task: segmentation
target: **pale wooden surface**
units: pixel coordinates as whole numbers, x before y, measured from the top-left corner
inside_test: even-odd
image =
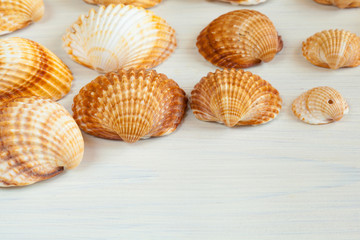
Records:
[[[28,187],[13,189],[0,189],[0,239],[157,239],[245,239],[264,240],[273,239],[356,240],[360,239],[360,82],[360,68],[344,69],[333,71],[316,67],[307,62],[301,55],[301,42],[314,33],[325,29],[344,28],[360,35],[360,9],[340,10],[336,8],[317,4],[310,0],[269,0],[266,4],[250,7],[269,15],[284,40],[285,48],[272,62],[248,69],[272,83],[280,92],[284,101],[283,110],[276,120],[264,126],[230,129],[218,124],[199,122],[189,110],[185,121],[175,133],[170,136],[142,141],[132,145],[121,142],[100,139],[84,134],[86,149],[82,164],[76,169],[50,180]],[[156,69],[177,81],[189,94],[193,86],[207,73],[216,69],[198,54],[195,44],[198,33],[212,20],[222,14],[240,8],[229,4],[202,0],[166,0],[152,10],[164,18],[176,29],[179,46],[175,53],[163,64]],[[72,99],[81,87],[96,77],[97,73],[71,61],[61,47],[61,37],[69,25],[92,7],[79,0],[46,0],[46,16],[39,22],[23,30],[7,35],[26,37],[39,42],[52,50],[69,65],[75,76],[71,93],[59,102],[71,110]],[[296,120],[291,113],[290,106],[294,98],[302,92],[313,87],[327,85],[336,88],[348,99],[351,113],[338,123],[322,126],[310,126]]]

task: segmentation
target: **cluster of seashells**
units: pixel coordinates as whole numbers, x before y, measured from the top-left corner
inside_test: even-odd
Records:
[[[203,121],[218,122],[230,127],[245,125],[257,125],[266,123],[276,118],[282,107],[282,99],[278,91],[268,82],[257,75],[242,69],[273,60],[283,47],[283,41],[271,20],[259,11],[245,9],[233,11],[218,17],[201,31],[196,44],[201,55],[212,64],[222,68],[202,78],[195,86],[189,99],[176,82],[163,74],[151,69],[165,61],[174,51],[177,45],[174,29],[164,20],[145,8],[153,7],[162,0],[83,0],[88,3],[101,5],[80,16],[63,37],[63,48],[74,61],[103,74],[84,86],[75,97],[72,109],[73,117],[59,104],[55,102],[63,97],[70,91],[73,75],[67,66],[52,52],[40,44],[28,39],[13,37],[0,39],[0,187],[24,186],[53,177],[66,169],[72,169],[81,162],[84,151],[84,142],[80,130],[97,137],[133,143],[141,139],[168,135],[175,131],[184,118],[188,102],[196,118]],[[340,30],[327,30],[313,35],[303,43],[303,54],[308,61],[317,66],[334,69],[360,66],[360,38],[351,32]],[[292,103],[292,110],[299,119],[310,124],[324,124],[340,120],[349,109],[345,99],[335,89],[328,87],[318,87],[305,92]],[[0,4],[0,13],[6,15],[0,27],[0,34],[6,34],[24,27],[41,19],[44,13],[43,0],[2,0]],[[315,1],[325,4],[333,4],[339,7],[358,7],[358,1]],[[267,0],[220,0],[234,4],[255,5]]]

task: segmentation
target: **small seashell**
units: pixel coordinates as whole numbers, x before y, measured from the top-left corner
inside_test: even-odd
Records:
[[[0,187],[22,186],[31,184],[54,177],[66,169],[71,169],[76,167],[80,162],[82,158],[84,150],[84,142],[80,130],[71,116],[62,106],[49,99],[43,99],[36,97],[29,97],[25,98],[18,98],[10,100],[2,104],[0,108]]]
[[[210,23],[199,35],[197,41],[197,46],[201,55],[213,64],[223,68],[245,68],[258,64],[262,61],[267,62],[271,61],[275,56],[277,52],[282,51],[283,43],[274,26],[270,19],[265,15],[257,11],[244,9],[227,13],[219,17]]]
[[[109,5],[110,4],[119,4],[132,5],[137,7],[150,8],[160,3],[163,0],[84,0],[86,3],[95,4]]]
[[[0,102],[9,99],[24,96],[37,96],[57,100],[63,97],[69,92],[73,78],[72,74],[68,67],[53,53],[43,46],[33,41],[22,38],[15,37],[13,38],[0,39]]]
[[[0,0],[0,35],[8,34],[9,33],[23,28],[27,26],[33,22],[37,22],[43,17],[44,13],[44,5],[43,0]]]
[[[280,112],[282,104],[282,100],[279,95],[279,92],[266,81],[262,79],[257,75],[241,70],[229,69],[225,69],[221,71],[217,69],[215,73],[210,73],[199,82],[191,93],[191,101],[190,105],[194,114],[199,120],[206,121],[210,121],[224,123],[226,126],[231,127],[242,125],[254,125],[266,123],[274,119]]]
[[[218,0],[220,1],[227,2],[231,3],[235,5],[239,4],[240,5],[256,5],[264,2],[268,0]]]
[[[344,114],[347,114],[349,110],[349,107],[346,101],[339,92],[334,89],[330,87],[316,87],[304,93],[295,100],[292,105],[292,110],[296,117],[305,122],[309,124],[327,124],[332,122],[341,120]]]
[[[73,107],[74,117],[81,129],[92,135],[103,138],[121,140],[132,143],[144,138],[155,137],[169,134],[176,130],[184,115],[187,104],[187,99],[184,91],[180,89],[176,82],[168,78],[163,74],[158,74],[155,70],[147,71],[143,69],[130,69],[128,70],[120,70],[116,73],[109,73],[104,76],[100,76],[82,88],[78,95],[74,99],[74,103]]]
[[[355,67],[360,65],[360,37],[348,31],[342,30],[327,30],[317,33],[306,40],[303,44],[302,50],[304,55],[308,61],[317,66],[326,68],[337,69],[343,67]]]
[[[336,6],[340,8],[351,8],[360,7],[360,0],[313,0],[318,3],[328,5],[332,5]]]
[[[147,10],[129,5],[120,5],[101,6],[98,11],[91,9],[88,15],[81,15],[77,22],[72,25],[63,38],[64,48],[73,60],[83,65],[94,69],[101,73],[111,72],[123,68],[127,69],[132,68],[143,68],[147,69],[155,67],[164,61],[176,48],[175,30],[168,25],[166,21]]]

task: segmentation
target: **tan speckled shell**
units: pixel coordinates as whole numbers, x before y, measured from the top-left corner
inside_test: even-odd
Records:
[[[73,78],[72,74],[67,66],[53,53],[43,46],[33,41],[26,39],[14,37],[15,38],[0,39],[0,102],[9,99],[24,96],[37,96],[57,100],[63,97],[69,92]]]
[[[8,34],[9,33],[23,28],[27,26],[33,22],[39,21],[43,17],[44,11],[44,5],[43,0],[0,0],[0,35]]]
[[[49,99],[43,99],[36,97],[30,97],[26,98],[18,98],[5,102],[0,108],[0,187],[20,186],[27,185],[53,177],[60,173],[65,169],[71,169],[76,167],[80,162],[82,158],[84,149],[84,142],[80,130],[71,116],[62,106]]]
[[[254,125],[266,123],[274,119],[279,113],[281,109],[282,101],[277,90],[266,81],[262,79],[257,75],[242,70],[226,69],[222,71],[218,70],[214,73],[210,73],[199,82],[191,93],[191,101],[190,105],[194,114],[199,120],[206,121],[210,121],[223,123],[230,128],[237,125]]]
[[[275,56],[277,52],[282,51],[283,43],[274,26],[270,19],[265,15],[257,11],[244,9],[227,13],[219,17],[210,23],[199,35],[197,41],[197,46],[201,55],[207,60],[217,66],[224,68],[245,68],[258,64],[262,61],[267,62],[271,61]]]
[[[328,5],[332,5],[336,6],[340,8],[349,8],[360,7],[360,0],[313,0],[318,3]]]
[[[330,87],[316,87],[306,92],[301,95],[293,102],[292,106],[292,110],[296,117],[305,122],[309,124],[326,124],[341,120],[344,114],[347,114],[349,110],[349,107],[346,101],[339,92],[334,89]]]
[[[116,73],[109,73],[104,76],[100,76],[82,88],[78,95],[74,99],[74,103],[73,107],[74,117],[81,129],[90,134],[102,138],[122,140],[132,143],[137,141],[142,138],[155,137],[169,134],[176,130],[184,115],[187,103],[187,99],[183,90],[179,88],[176,82],[168,78],[163,74],[159,74],[153,70],[152,71],[129,69],[131,70],[121,70]]]
[[[306,40],[303,44],[302,50],[304,55],[308,61],[317,66],[326,68],[337,69],[343,67],[355,67],[360,65],[360,37],[348,31],[342,30],[327,30],[317,33]]]
[[[86,3],[95,4],[109,5],[110,4],[121,4],[137,6],[137,7],[150,8],[160,3],[163,0],[84,0]]]
[[[220,0],[218,1],[228,2],[233,4],[246,5],[256,5],[264,2],[268,0]]]
[[[143,68],[148,69],[157,66],[170,56],[176,47],[175,30],[170,27],[163,19],[155,15],[150,11],[129,5],[119,5],[102,6],[97,10],[91,9],[88,15],[81,15],[77,22],[72,25],[63,38],[64,48],[71,58],[75,61],[86,66],[94,69],[101,73],[116,71],[122,68],[126,69],[133,68]]]

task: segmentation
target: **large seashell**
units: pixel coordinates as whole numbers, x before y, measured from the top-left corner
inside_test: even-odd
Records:
[[[8,34],[9,33],[23,28],[27,26],[33,22],[39,21],[43,17],[44,13],[44,5],[43,0],[0,0],[0,35]]]
[[[115,71],[121,68],[129,69],[130,68],[152,68],[160,64],[173,52],[176,47],[175,31],[166,22],[166,21],[147,10],[129,5],[110,5],[107,7],[101,6],[98,11],[91,9],[87,16],[83,15],[71,27],[63,38],[65,49],[72,59],[77,62],[103,73]]]
[[[33,41],[26,39],[15,37],[13,38],[0,39],[0,102],[6,99],[14,98],[22,96],[37,96],[57,100],[61,98],[69,92],[73,78],[72,74],[67,66],[53,53],[43,46]]]
[[[246,5],[256,5],[264,2],[268,0],[220,0],[218,1],[228,2],[233,4]]]
[[[71,116],[62,106],[48,99],[43,99],[36,97],[29,97],[27,98],[18,98],[7,101],[0,107],[0,187],[20,186],[32,184],[36,182],[48,179],[57,175],[66,169],[71,169],[76,167],[80,162],[82,158],[84,150],[84,142],[80,130]]]
[[[332,5],[336,6],[340,8],[349,8],[360,7],[360,0],[313,0],[318,3],[328,5]]]
[[[84,0],[86,3],[95,4],[109,5],[110,4],[119,4],[132,5],[137,7],[150,8],[160,3],[163,0]]]
[[[309,124],[327,124],[332,122],[341,120],[344,114],[348,113],[349,109],[348,105],[346,101],[339,92],[334,89],[330,87],[316,87],[304,93],[295,100],[292,105],[292,110],[296,117],[305,122]]]
[[[326,68],[337,69],[343,67],[355,67],[360,65],[360,38],[354,34],[348,31],[340,30],[326,30],[321,32],[317,33],[306,40],[303,44],[302,50],[304,55],[308,61],[317,66]]]
[[[210,73],[199,82],[191,93],[191,101],[190,105],[194,114],[199,120],[206,121],[211,121],[223,123],[229,127],[233,127],[237,125],[253,125],[262,124],[271,121],[277,116],[281,109],[282,101],[277,90],[271,86],[268,82],[262,79],[257,75],[242,70],[226,69],[221,71],[217,69],[215,73]]]
[[[202,56],[214,65],[225,68],[246,68],[258,64],[262,61],[267,62],[271,61],[275,56],[277,52],[282,51],[283,43],[274,26],[268,17],[257,11],[244,9],[227,13],[219,17],[210,23],[199,35],[197,41],[197,46]]]
[[[155,70],[147,71],[143,69],[132,69],[128,70],[120,70],[116,73],[109,73],[104,76],[100,76],[82,88],[80,92],[74,99],[74,103],[73,107],[74,117],[81,129],[90,134],[102,138],[122,140],[132,143],[137,141],[141,138],[155,137],[169,134],[176,130],[184,115],[187,103],[187,99],[184,91],[180,89],[176,82],[168,78],[163,74],[158,74]]]

